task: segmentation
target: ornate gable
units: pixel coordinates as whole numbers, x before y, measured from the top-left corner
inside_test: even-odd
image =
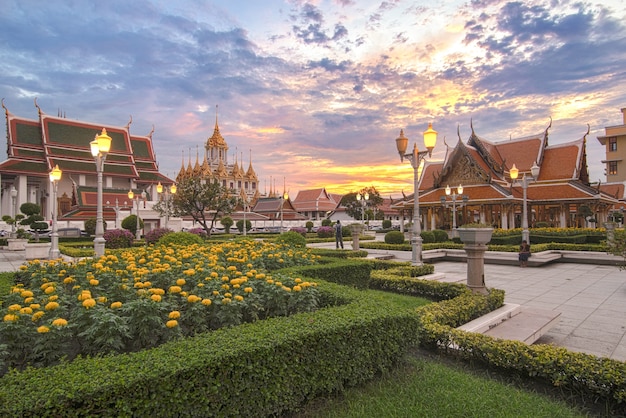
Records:
[[[481,166],[472,155],[467,147],[460,140],[452,152],[435,184],[436,187],[445,187],[445,185],[452,185],[461,184],[465,185],[476,184],[486,184],[491,182],[491,175],[481,167]]]

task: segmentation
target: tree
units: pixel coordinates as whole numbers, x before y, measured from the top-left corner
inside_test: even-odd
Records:
[[[162,216],[168,215],[181,216],[191,216],[195,222],[199,223],[209,237],[215,224],[216,220],[232,212],[238,202],[238,198],[230,194],[229,190],[224,187],[216,180],[210,180],[206,181],[198,177],[191,177],[181,180],[177,185],[177,190],[176,194],[170,195],[171,203],[171,207],[168,207],[168,202],[161,200],[154,205],[152,208]]]
[[[122,229],[123,229],[127,230],[133,234],[133,236],[136,236],[137,228],[137,215],[132,214],[134,215],[130,215],[123,219],[121,225]],[[144,226],[144,222],[140,217],[139,220],[139,226],[141,230]]]
[[[44,218],[41,214],[41,209],[39,205],[32,203],[23,203],[20,207],[20,211],[27,217],[19,222],[22,225],[29,226],[31,230],[35,230],[35,238],[38,243],[39,240],[39,235],[40,231],[47,230],[49,226],[47,222],[45,222]]]
[[[244,223],[243,219],[236,221],[236,226],[239,232],[242,233],[243,233],[243,223]],[[252,227],[252,224],[250,220],[246,220],[246,231],[250,231]]]
[[[225,230],[225,233],[230,233],[230,228],[233,226],[234,222],[232,218],[228,216],[224,216],[220,221]]]
[[[374,210],[383,204],[383,199],[373,185],[362,189],[357,192],[352,192],[344,195],[339,205],[345,206],[347,214],[357,220],[361,220],[362,216],[366,220],[374,219]],[[366,193],[370,194],[366,206],[364,209],[362,202],[356,199],[357,194],[361,194],[362,196]],[[363,214],[363,210],[365,209],[364,217]]]

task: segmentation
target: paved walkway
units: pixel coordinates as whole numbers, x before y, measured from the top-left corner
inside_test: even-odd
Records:
[[[537,342],[557,345],[576,351],[626,361],[626,271],[620,271],[616,266],[575,263],[558,263],[554,262],[540,267],[521,268],[517,266],[494,264],[485,264],[485,281],[487,286],[502,289],[506,292],[505,301],[530,307],[561,311],[560,322]],[[436,273],[444,273],[447,280],[466,282],[467,266],[465,262],[438,261],[434,263]],[[0,272],[17,271],[24,262],[24,251],[0,250]],[[393,252],[397,260],[402,261],[410,260],[411,252]],[[318,245],[327,248],[334,248],[334,243]]]
[[[485,263],[484,268],[486,286],[505,290],[505,302],[561,312],[559,323],[539,339],[536,343],[552,344],[564,347],[572,351],[583,352],[603,357],[607,357],[621,361],[626,361],[626,272],[613,265],[599,264],[589,264],[596,261],[597,254],[586,258],[580,258],[580,263],[564,262],[552,262],[536,267],[522,268],[516,265]],[[463,261],[438,261],[434,258],[435,273],[444,273],[447,281],[466,282],[467,274],[467,263]],[[383,255],[393,254],[396,261],[411,261],[411,251],[387,251],[365,250],[372,254],[379,253]],[[310,245],[325,248],[335,248],[334,242]],[[351,248],[351,244],[347,242],[346,249]],[[426,253],[424,258],[429,259]]]

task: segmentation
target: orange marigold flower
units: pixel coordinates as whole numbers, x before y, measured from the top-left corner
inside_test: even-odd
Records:
[[[160,295],[152,294],[154,295],[151,295],[150,299],[153,301],[157,302],[161,302],[162,299]]]
[[[201,301],[202,298],[199,297],[195,295],[189,295],[187,298],[188,302],[193,303],[195,303]]]
[[[240,302],[244,300],[243,296],[239,295],[235,295],[234,299],[237,301],[241,301]]]
[[[45,313],[42,311],[38,311],[34,313],[31,318],[32,321],[35,322],[41,318]]]
[[[174,320],[170,320],[166,322],[166,327],[169,328],[173,328],[178,326],[178,321]]]
[[[300,292],[302,289],[302,287],[298,285],[296,285],[293,287],[293,291],[296,292]]]
[[[186,280],[182,278],[180,278],[176,280],[176,285],[180,286],[184,286],[186,284]]]
[[[24,308],[20,309],[20,313],[25,314],[32,314],[33,311],[32,308],[28,307],[22,307]]]
[[[92,279],[89,281],[90,285],[95,286],[97,286],[99,284],[99,280],[95,279]]]
[[[118,309],[122,307],[122,302],[117,301],[112,303],[111,303],[110,307],[113,309]]]
[[[225,305],[230,303],[233,301],[229,298],[223,298],[221,302]]]
[[[17,304],[13,304],[8,307],[8,311],[19,311],[22,307],[21,305]]]
[[[49,297],[48,300],[49,301],[56,301],[58,299],[58,295],[53,295]]]
[[[20,296],[24,298],[31,297],[33,297],[34,296],[32,291],[28,290],[23,290],[22,292],[21,290]]]
[[[29,297],[24,299],[24,303],[32,303],[34,301],[34,297]]]
[[[96,300],[92,298],[88,298],[88,299],[83,300],[82,305],[86,308],[88,309],[92,307],[96,306]]]
[[[64,285],[65,284],[70,284],[74,282],[74,278],[71,276],[67,277],[63,280]]]
[[[42,325],[37,328],[37,332],[40,333],[45,333],[49,332],[49,328],[46,326]]]
[[[53,301],[48,303],[45,305],[45,310],[51,311],[56,309],[59,308],[59,303],[57,302]]]
[[[52,326],[53,325],[58,327],[67,326],[68,323],[67,320],[66,320],[62,318],[57,318],[52,322]]]
[[[41,308],[40,304],[36,303],[32,303],[29,305],[31,309],[36,310]]]
[[[181,315],[179,311],[171,311],[168,316],[169,319],[176,319],[180,318]]]
[[[206,299],[202,299],[201,303],[206,306],[210,306],[212,303],[211,299],[205,298]]]
[[[18,320],[19,318],[19,316],[14,314],[6,314],[4,317],[4,322],[13,322]]]
[[[169,292],[172,293],[180,293],[182,291],[181,287],[177,286],[172,286],[169,288]]]
[[[244,288],[244,292],[247,293],[251,293],[253,292],[253,288],[249,287],[245,287],[247,288]]]

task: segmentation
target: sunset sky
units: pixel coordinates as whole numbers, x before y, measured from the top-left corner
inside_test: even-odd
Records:
[[[408,163],[400,163],[394,141],[402,128],[412,142],[423,148],[422,133],[431,121],[440,138],[431,159],[443,159],[447,145],[452,146],[469,138],[471,121],[478,136],[494,142],[532,135],[544,131],[552,119],[550,145],[580,139],[590,126],[587,148],[591,181],[605,180],[603,163],[604,150],[597,140],[607,126],[623,124],[620,109],[626,106],[626,3],[622,0],[584,1],[485,1],[253,0],[196,1],[190,0],[134,0],[80,1],[0,0],[0,94],[11,114],[37,119],[34,98],[46,114],[108,125],[125,126],[132,114],[131,133],[144,136],[154,128],[154,145],[161,171],[173,178],[182,165],[212,135],[218,104],[220,129],[229,146],[229,160],[252,162],[260,180],[261,191],[269,190],[273,181],[282,192],[283,178],[292,197],[300,190],[322,187],[333,193],[346,193],[374,185],[384,197],[412,191],[412,169]]]

